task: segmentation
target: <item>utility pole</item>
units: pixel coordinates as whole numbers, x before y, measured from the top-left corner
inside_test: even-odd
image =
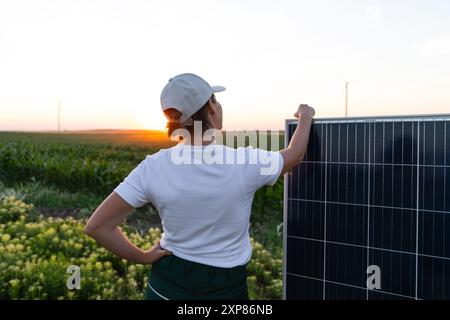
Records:
[[[58,122],[57,126],[58,128],[58,132],[62,131],[61,130],[61,98],[58,98],[57,106],[58,114]]]
[[[349,83],[347,80],[345,83],[345,117],[348,117],[348,87]]]

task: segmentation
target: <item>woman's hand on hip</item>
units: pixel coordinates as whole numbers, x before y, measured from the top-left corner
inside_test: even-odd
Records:
[[[171,255],[171,252],[167,250],[161,248],[160,243],[159,241],[149,249],[145,251],[144,252],[144,264],[152,264],[159,260],[160,258]]]

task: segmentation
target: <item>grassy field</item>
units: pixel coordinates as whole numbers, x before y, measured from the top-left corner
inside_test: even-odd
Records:
[[[65,132],[61,133],[45,132],[36,133],[0,132],[0,201],[4,202],[0,210],[0,264],[7,262],[8,272],[0,272],[0,299],[25,297],[42,298],[118,298],[140,298],[147,269],[139,267],[127,272],[129,266],[124,261],[117,261],[93,243],[86,239],[86,248],[72,249],[69,243],[71,239],[76,245],[78,237],[84,239],[80,226],[102,201],[146,155],[174,145],[163,132],[155,131],[101,131]],[[251,263],[249,283],[252,298],[281,298],[281,263],[282,239],[278,229],[282,221],[282,183],[281,178],[274,187],[264,187],[256,193],[253,206],[250,232],[254,242],[255,253]],[[41,279],[44,284],[31,295],[27,293],[30,279],[21,277],[15,270],[20,270],[27,265],[36,264],[35,268],[46,268],[53,263],[55,270],[59,270],[73,258],[90,260],[75,260],[86,268],[98,260],[103,263],[112,262],[97,270],[98,279],[82,293],[69,295],[71,292],[56,285],[65,274],[53,276],[50,284]],[[136,210],[129,218],[124,228],[142,245],[148,245],[156,239],[161,226],[157,210],[150,204]],[[119,295],[111,294],[111,290],[116,292],[115,283],[106,288],[97,283],[104,278],[101,271],[113,273],[118,279],[124,278],[126,282]],[[56,230],[53,239],[65,240],[64,250],[60,251],[58,246],[41,247],[39,237],[50,230]],[[27,233],[26,224],[41,224],[39,232]],[[39,250],[43,250],[45,259],[40,262],[32,255],[38,255]],[[29,241],[28,245],[17,251],[15,247]],[[53,288],[55,284],[58,290],[46,292],[46,286]],[[60,252],[71,252],[69,256]],[[133,282],[131,276],[139,278]]]

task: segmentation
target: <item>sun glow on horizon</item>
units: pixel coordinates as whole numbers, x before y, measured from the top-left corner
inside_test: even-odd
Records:
[[[133,119],[136,124],[136,128],[148,130],[158,130],[163,131],[165,130],[166,120],[161,110],[152,110],[148,107],[141,107],[137,108],[134,108],[131,110]]]

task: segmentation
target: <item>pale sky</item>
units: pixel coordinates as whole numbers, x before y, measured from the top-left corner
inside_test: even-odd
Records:
[[[224,85],[228,90],[217,95],[224,109],[224,129],[283,129],[285,118],[290,118],[300,103],[307,103],[315,107],[317,117],[344,116],[344,83],[349,80],[349,116],[403,114],[450,113],[450,1],[446,0],[237,0],[210,1],[188,0],[140,1],[136,0],[106,1],[88,0],[0,0],[0,130],[54,130],[57,126],[57,97],[62,99],[62,128],[68,130],[114,128],[138,129],[163,128],[165,123],[159,103],[160,93],[167,80],[178,73],[191,72],[200,75],[212,85]]]

